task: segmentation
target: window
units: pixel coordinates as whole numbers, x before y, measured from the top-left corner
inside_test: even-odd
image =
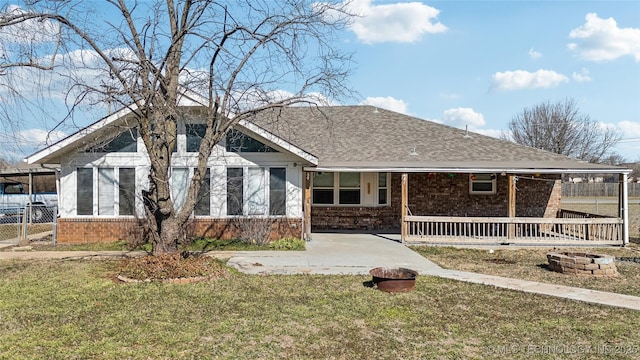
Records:
[[[243,215],[243,168],[227,168],[227,215]]]
[[[227,215],[286,215],[286,168],[269,168],[268,173],[266,168],[247,167],[249,168],[227,168]]]
[[[180,210],[185,203],[189,184],[188,185],[189,175],[189,168],[172,168],[170,178],[169,180],[170,184],[171,197],[173,201],[175,209]]]
[[[470,188],[470,194],[496,194],[496,174],[470,174],[470,182],[469,180]]]
[[[115,202],[114,185],[115,181],[114,176],[114,168],[98,168],[98,215],[114,215],[115,211],[114,206]]]
[[[247,174],[246,197],[247,215],[264,215],[266,203],[265,200],[265,172],[263,168],[248,168]]]
[[[198,192],[196,206],[195,204],[194,214],[196,215],[205,216],[210,215],[211,187],[210,169],[207,168],[200,188]]]
[[[286,168],[270,168],[269,193],[269,215],[286,215]]]
[[[96,205],[96,211],[95,215],[107,216],[122,215],[134,215],[135,207],[135,168],[97,168],[94,175],[94,168],[79,168],[76,170],[77,182],[77,211],[77,215],[94,215],[94,205]],[[97,183],[95,189],[97,189],[97,196],[94,197],[94,176],[97,176]]]
[[[386,205],[387,203],[388,186],[387,185],[387,173],[378,173],[378,204],[381,205]]]
[[[126,152],[128,153],[133,152],[137,152],[137,141],[138,133],[137,128],[133,128],[125,131],[119,134],[113,138],[106,142],[100,145],[91,148],[86,151],[89,152],[97,152],[105,153]]]
[[[119,215],[134,215],[135,207],[135,168],[119,168],[119,183],[118,187],[119,197]]]
[[[206,124],[186,124],[186,152],[199,152],[199,150],[201,143],[206,131]]]
[[[76,173],[77,175],[77,215],[93,215],[93,168],[78,168]]]
[[[24,189],[21,184],[14,184],[6,183],[5,186],[4,190],[4,194],[24,194]]]
[[[348,173],[339,173],[339,204],[347,204],[351,205],[356,204],[360,204],[360,173],[354,173],[350,172]]]
[[[314,173],[313,180],[313,204],[334,204],[334,172],[318,172]]]
[[[227,133],[226,140],[226,152],[235,152],[239,153],[246,152],[278,152],[278,151],[266,145],[261,142],[246,135],[241,132],[235,130],[231,130],[231,131]]]

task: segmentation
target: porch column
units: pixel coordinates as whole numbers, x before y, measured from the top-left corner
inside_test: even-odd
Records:
[[[304,215],[303,224],[303,238],[306,242],[311,240],[311,172],[303,172],[304,191],[303,194],[303,217]]]
[[[401,180],[401,242],[404,243],[406,238],[408,234],[408,228],[406,223],[405,218],[407,214],[408,204],[408,173],[402,173]]]
[[[508,178],[508,216],[511,220],[516,217],[516,178],[514,175],[510,174]],[[515,239],[515,224],[511,223],[508,226],[508,239]]]
[[[623,219],[622,230],[622,234],[623,246],[626,246],[629,242],[629,230],[628,207],[628,174],[623,172],[622,179],[620,184],[619,199],[619,217]]]

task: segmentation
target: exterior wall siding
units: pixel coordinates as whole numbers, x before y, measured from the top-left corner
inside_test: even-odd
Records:
[[[62,218],[57,221],[57,241],[64,244],[127,241],[146,236],[144,223],[139,220],[131,218],[110,219],[88,218],[84,219]],[[234,219],[208,219],[199,218],[191,220],[187,231],[189,236],[198,237],[202,236],[226,240],[237,238],[240,233]],[[271,240],[287,237],[301,237],[302,225],[302,219],[280,218],[255,219],[255,221],[267,222],[267,226],[271,226]]]
[[[408,204],[412,215],[436,216],[503,217],[508,215],[508,176],[496,175],[496,193],[487,195],[469,194],[469,174],[423,173],[410,173],[408,185]],[[336,207],[312,206],[312,231],[335,230],[396,230],[400,228],[401,174],[393,173],[391,177],[391,205],[384,207]],[[536,177],[527,175],[520,177],[517,183],[516,206],[516,217],[555,217],[559,208],[561,192],[560,177],[553,175]]]

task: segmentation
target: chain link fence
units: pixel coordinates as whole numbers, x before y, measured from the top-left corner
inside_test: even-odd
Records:
[[[30,206],[7,208],[0,208],[0,242],[7,243],[17,243],[21,240],[40,236],[42,239],[51,236],[51,241],[55,244],[55,228],[57,217],[57,207],[50,207],[34,205]]]

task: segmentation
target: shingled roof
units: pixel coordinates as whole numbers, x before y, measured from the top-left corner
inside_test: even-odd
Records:
[[[587,163],[564,156],[463,130],[372,106],[332,106],[328,107],[289,107],[261,113],[250,121],[271,133],[316,156],[319,160],[316,170],[353,170],[375,169],[418,171],[461,171],[465,170],[488,171],[554,172],[584,172],[623,173],[628,171],[619,167]]]

